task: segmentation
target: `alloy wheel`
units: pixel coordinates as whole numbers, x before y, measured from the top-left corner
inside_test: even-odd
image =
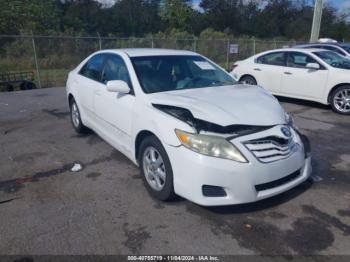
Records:
[[[343,113],[349,113],[350,111],[350,88],[345,88],[336,92],[335,96],[334,94],[333,103],[334,105],[337,110]]]
[[[147,182],[153,190],[160,191],[164,188],[166,179],[166,171],[164,162],[162,157],[160,154],[154,147],[151,146],[146,148],[143,155],[143,161],[142,159],[144,174]]]
[[[72,115],[72,120],[75,127],[78,127],[80,123],[80,117],[78,108],[75,102],[72,105],[71,113]]]

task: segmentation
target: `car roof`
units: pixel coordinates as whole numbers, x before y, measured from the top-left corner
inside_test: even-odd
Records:
[[[338,43],[306,43],[308,44],[304,44],[296,45],[296,47],[304,47],[317,45],[320,46],[334,46],[341,47],[342,44]]]
[[[122,49],[117,49],[101,50],[101,52],[107,51],[110,52],[116,52],[114,53],[123,52],[127,54],[127,55],[131,57],[152,56],[174,55],[197,55],[199,54],[190,51],[182,50],[165,49],[157,48],[126,48]]]
[[[291,52],[289,51],[302,52],[307,52],[305,53],[320,51],[328,51],[328,50],[317,48],[312,48],[308,49],[293,47],[295,48],[287,48],[277,49],[269,50],[262,53],[277,52],[284,52],[288,51]],[[260,54],[262,54],[261,52]]]

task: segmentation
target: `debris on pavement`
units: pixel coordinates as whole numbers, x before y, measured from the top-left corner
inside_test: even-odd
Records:
[[[319,182],[323,180],[323,178],[321,177],[316,175],[312,175],[311,178],[313,182]]]
[[[78,163],[74,163],[73,167],[71,169],[72,172],[78,172],[82,170],[82,165]]]
[[[245,228],[248,229],[252,229],[252,225],[248,224],[245,224]]]

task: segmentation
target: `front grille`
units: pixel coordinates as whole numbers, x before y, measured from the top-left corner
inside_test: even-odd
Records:
[[[270,182],[257,185],[255,185],[256,192],[257,191],[261,191],[266,190],[280,186],[292,181],[293,180],[300,176],[301,171],[299,170],[295,171],[295,172],[280,179],[276,180]]]
[[[252,140],[244,142],[244,144],[260,162],[267,163],[277,161],[289,157],[292,153],[296,151],[298,144],[295,143],[292,138],[288,139],[283,138],[275,136],[271,136],[263,138]]]
[[[226,196],[226,192],[225,191],[222,187],[216,186],[207,185],[203,185],[202,188],[202,192],[204,196],[211,197],[224,197]]]

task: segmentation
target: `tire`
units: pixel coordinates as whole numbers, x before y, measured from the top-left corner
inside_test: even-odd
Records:
[[[87,133],[88,129],[87,127],[83,125],[81,118],[79,109],[77,104],[75,100],[73,99],[71,99],[70,104],[70,116],[72,125],[76,132],[80,134]]]
[[[159,200],[164,201],[168,201],[173,200],[175,196],[173,184],[173,174],[171,164],[167,154],[163,146],[159,140],[154,136],[148,136],[141,142],[138,159],[140,171],[143,181],[148,192],[154,197]],[[152,149],[154,153],[154,158],[152,158]]]
[[[345,115],[350,115],[350,85],[345,85],[337,88],[333,91],[330,97],[330,103],[332,108],[334,112]]]
[[[240,80],[240,82],[244,83],[242,84],[253,85],[257,85],[257,82],[255,78],[249,75],[245,75],[247,76],[243,76]]]
[[[20,84],[20,90],[23,90],[21,91],[26,90],[27,90],[27,84],[28,83],[24,82]]]
[[[35,83],[31,82],[28,82],[26,86],[27,88],[27,90],[37,89]]]
[[[6,87],[6,90],[9,92],[13,92],[14,91],[14,87],[10,84],[9,83]]]

